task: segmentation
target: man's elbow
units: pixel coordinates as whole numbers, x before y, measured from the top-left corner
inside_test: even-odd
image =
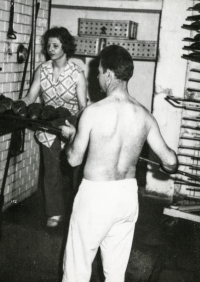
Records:
[[[68,162],[70,165],[70,166],[75,167],[81,164],[82,162],[83,161],[79,159],[70,154],[67,154],[67,158]]]
[[[172,154],[170,158],[169,158],[167,163],[163,163],[162,165],[162,169],[168,173],[175,174],[177,172],[179,163],[178,164],[178,159],[176,154],[173,150],[172,153]]]

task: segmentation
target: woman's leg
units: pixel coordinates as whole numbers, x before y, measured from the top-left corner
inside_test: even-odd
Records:
[[[70,184],[70,176],[68,172],[65,167],[63,172],[61,168],[65,165],[61,157],[61,145],[60,141],[56,138],[54,142],[50,148],[46,147],[47,146],[42,145],[42,149],[44,162],[44,188],[45,200],[46,212],[49,217],[60,215],[64,215],[65,211],[65,202],[66,198],[65,193],[69,188]]]

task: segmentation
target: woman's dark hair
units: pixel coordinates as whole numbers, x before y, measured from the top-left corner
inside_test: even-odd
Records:
[[[46,31],[43,37],[44,43],[44,48],[46,52],[49,37],[56,38],[58,38],[62,44],[63,51],[65,52],[68,58],[70,58],[74,53],[76,48],[75,41],[74,37],[72,36],[66,28],[62,27],[54,27]]]
[[[104,72],[108,69],[114,72],[116,78],[125,81],[127,81],[132,77],[134,68],[133,61],[132,57],[126,49],[118,45],[110,45],[105,48],[100,52],[99,56],[102,67]]]

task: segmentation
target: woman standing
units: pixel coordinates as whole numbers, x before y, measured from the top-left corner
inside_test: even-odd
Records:
[[[37,99],[38,95],[41,95],[44,105],[51,105],[55,107],[63,107],[68,109],[73,116],[86,106],[86,80],[82,69],[77,65],[68,59],[74,54],[75,48],[74,38],[65,27],[55,27],[46,31],[44,38],[45,49],[50,59],[46,62],[41,64],[36,70],[33,82],[27,96],[22,100],[28,105],[32,103]],[[61,141],[56,135],[40,131],[35,133],[37,138],[42,144],[42,149],[44,161],[44,187],[46,212],[48,217],[47,224],[48,227],[55,227],[62,219],[65,207],[64,200],[63,187],[65,190],[69,189],[70,181],[70,173],[71,169],[68,164],[66,169],[66,164],[62,163],[61,156]],[[67,175],[64,176],[62,169],[63,164],[65,171],[68,170]]]

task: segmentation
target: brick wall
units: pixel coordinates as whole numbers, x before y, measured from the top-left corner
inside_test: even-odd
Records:
[[[2,69],[0,72],[0,93],[15,100],[18,99],[24,67],[24,64],[17,64],[17,49],[20,43],[21,44],[28,48],[31,33],[32,13],[32,0],[14,0],[14,21],[13,28],[16,33],[17,39],[7,39],[7,33],[9,25],[10,9],[10,0],[0,0],[0,66]],[[39,161],[39,148],[34,138],[34,133],[26,128],[24,152],[16,157],[11,158],[4,195],[4,209],[17,202],[21,201],[29,196],[37,190],[38,183]],[[48,25],[48,18],[49,0],[40,0],[40,7],[38,15],[36,32],[35,65],[37,67],[45,59],[41,52],[41,37],[46,30]],[[0,136],[0,188],[1,186],[7,157],[11,134]],[[26,95],[30,85],[30,62],[28,65],[24,87],[23,96]]]

